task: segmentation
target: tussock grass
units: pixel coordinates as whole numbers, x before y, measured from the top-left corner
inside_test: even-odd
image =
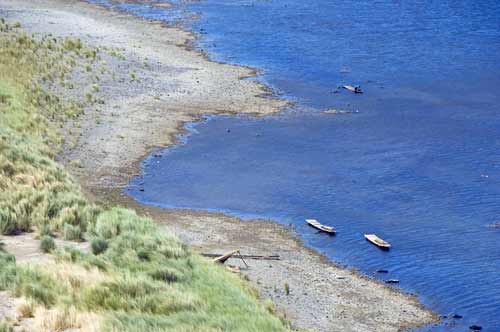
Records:
[[[17,25],[0,20],[0,233],[9,235],[37,230],[46,251],[51,251],[57,260],[53,263],[30,267],[16,265],[14,257],[0,248],[0,290],[10,290],[14,295],[25,298],[27,304],[19,309],[25,316],[33,315],[37,329],[41,331],[79,330],[84,331],[172,331],[179,332],[244,331],[267,332],[286,330],[284,323],[271,313],[269,304],[263,305],[258,301],[256,292],[237,276],[193,253],[175,237],[160,231],[152,220],[138,216],[134,211],[117,207],[104,209],[88,202],[71,176],[53,159],[64,139],[57,130],[67,119],[75,118],[81,111],[81,106],[60,94],[73,85],[69,78],[75,67],[84,67],[99,59],[99,50],[87,47],[80,39],[58,39],[49,36],[38,38],[23,33]],[[92,252],[83,252],[71,247],[53,248],[53,235],[74,241],[90,240]],[[90,104],[96,100],[90,93],[86,98]],[[90,89],[94,94],[100,90],[96,84]],[[9,331],[7,326],[0,325],[0,332]]]

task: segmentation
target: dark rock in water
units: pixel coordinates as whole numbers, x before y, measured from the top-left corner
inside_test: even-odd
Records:
[[[458,314],[454,314],[453,313],[452,318],[456,319],[460,319],[464,317],[463,316]]]
[[[154,156],[155,157],[160,158],[158,157],[162,157],[162,154],[158,153],[155,153]]]
[[[227,134],[228,133],[231,131],[228,127],[226,130]]]
[[[399,283],[399,280],[397,279],[389,279],[384,281],[386,282],[384,283],[390,284],[394,284]]]
[[[140,188],[139,191],[144,192],[144,188]]]
[[[474,331],[478,331],[482,330],[482,327],[478,325],[473,325],[469,326],[469,329]]]
[[[386,273],[390,272],[386,269],[380,269],[375,272],[379,273]]]

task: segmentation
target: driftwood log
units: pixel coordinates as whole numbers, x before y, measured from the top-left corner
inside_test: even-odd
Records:
[[[213,257],[213,262],[224,264],[228,259],[237,254],[237,257],[241,259],[247,269],[248,267],[248,266],[243,257],[242,257],[239,249],[237,249],[232,251],[214,258]]]
[[[238,257],[239,258],[259,260],[281,260],[280,256],[278,255],[249,255],[239,254]],[[228,254],[208,253],[201,253],[202,256],[212,258],[219,258],[227,255]],[[235,254],[236,252],[227,257],[224,261],[225,261]]]

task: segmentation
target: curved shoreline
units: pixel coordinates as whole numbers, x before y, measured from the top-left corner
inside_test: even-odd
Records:
[[[185,124],[199,121],[205,114],[245,114],[262,116],[278,112],[287,105],[286,101],[267,98],[270,91],[261,83],[244,79],[257,75],[256,69],[210,61],[206,55],[190,48],[187,43],[195,38],[193,34],[121,13],[117,13],[78,1],[42,0],[34,4],[27,4],[21,0],[7,0],[5,4],[9,15],[33,31],[47,31],[64,36],[70,34],[81,37],[87,42],[126,48],[125,68],[118,63],[110,65],[125,82],[103,82],[102,96],[107,102],[99,111],[88,109],[74,129],[79,132],[80,138],[74,147],[68,147],[61,157],[89,194],[112,204],[119,203],[151,216],[198,250],[213,251],[231,250],[236,246],[250,253],[279,253],[284,260],[272,264],[260,261],[251,262],[251,268],[245,273],[264,297],[271,298],[292,322],[294,328],[318,331],[398,331],[402,328],[418,326],[436,321],[437,316],[421,306],[415,297],[409,296],[358,273],[342,268],[312,249],[305,247],[291,231],[280,225],[261,220],[246,222],[225,215],[184,210],[167,210],[139,204],[122,193],[122,187],[139,172],[141,162],[154,148],[172,146],[178,143],[178,134],[185,132]],[[157,62],[151,70],[141,67],[144,56]],[[138,72],[139,82],[126,82],[131,69]],[[290,284],[290,295],[284,294],[284,283]],[[97,124],[96,116],[111,121]],[[70,165],[74,159],[82,162],[78,167]],[[331,291],[325,296],[324,287],[330,287]],[[197,232],[203,226],[204,232]]]

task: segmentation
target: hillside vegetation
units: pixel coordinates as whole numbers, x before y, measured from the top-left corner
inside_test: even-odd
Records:
[[[37,331],[61,331],[78,329],[82,331],[194,331],[285,331],[285,324],[273,314],[272,305],[264,305],[259,302],[254,291],[240,278],[194,253],[173,236],[160,231],[153,221],[139,216],[133,211],[119,207],[105,208],[89,203],[72,177],[54,159],[65,139],[75,139],[61,134],[65,123],[77,117],[89,103],[93,103],[93,97],[87,94],[78,98],[72,90],[71,76],[75,71],[82,72],[89,66],[96,66],[103,49],[86,46],[78,39],[61,39],[50,36],[29,36],[21,30],[20,25],[6,22],[2,19],[0,23],[0,234],[10,236],[25,232],[36,232],[40,238],[42,249],[55,257],[54,263],[31,266],[16,264],[15,258],[0,247],[0,288],[24,300],[18,309],[20,318],[33,317]],[[71,247],[57,248],[53,240],[54,236],[73,241],[90,241],[91,252],[83,252]],[[0,322],[0,331],[10,331],[15,321]]]

